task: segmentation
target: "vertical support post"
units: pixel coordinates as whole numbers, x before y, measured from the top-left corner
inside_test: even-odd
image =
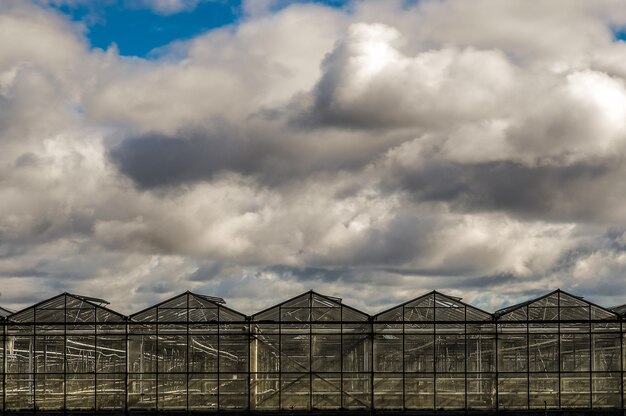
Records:
[[[402,329],[402,334],[401,332],[402,340],[401,358],[402,362],[402,410],[404,413],[407,409],[406,402],[406,376],[405,359],[406,355],[405,338],[405,308],[403,305],[402,310],[402,323],[401,321]]]
[[[189,359],[190,361],[190,356],[189,352],[191,343],[190,340],[190,333],[189,329],[190,323],[190,305],[189,307],[191,294],[187,293],[186,306],[186,317],[185,321],[186,333],[186,338],[185,363],[186,361],[185,370],[186,374],[185,375],[186,399],[185,407],[187,415],[189,412],[189,399],[190,391],[189,386],[191,377],[190,374],[190,366]]]
[[[495,349],[494,353],[495,361],[495,381],[494,379],[495,385],[495,401],[494,406],[496,413],[499,412],[499,354],[500,346],[499,339],[500,325],[497,318],[494,323],[495,327]]]
[[[125,385],[124,406],[124,410],[126,416],[129,412],[128,404],[129,400],[129,379],[130,359],[129,355],[130,351],[129,332],[129,323],[127,319],[124,326],[125,330],[125,338],[126,352],[125,356],[126,366],[125,365],[126,370],[124,375],[125,379]]]
[[[526,369],[527,387],[526,385],[527,392],[527,396],[526,410],[530,410],[530,320],[529,315],[531,310],[526,306],[527,310],[526,321]]]
[[[160,342],[159,341],[160,324],[159,319],[159,306],[156,307],[155,332],[155,388],[155,398],[156,414],[159,415],[160,413],[160,400],[159,393],[160,373],[159,368],[161,353],[159,346]]]
[[[468,410],[468,368],[467,370],[468,353],[467,346],[468,342],[467,319],[467,306],[463,305],[464,311],[464,409],[466,414]]]
[[[7,355],[6,349],[7,345],[6,340],[6,332],[7,321],[5,317],[2,322],[2,334],[3,332],[2,341],[2,346],[3,346],[2,350],[3,354],[2,358],[3,362],[2,383],[2,400],[3,398],[2,405],[2,416],[6,415],[6,385],[7,363],[6,355]]]
[[[619,335],[619,353],[620,351],[619,358],[619,366],[621,378],[620,379],[620,406],[622,409],[622,414],[624,407],[624,322],[620,320],[619,325],[620,330]]]
[[[590,305],[586,306],[589,311],[589,320],[587,324],[587,330],[589,334],[589,408],[593,411],[593,374],[594,366],[593,335],[591,331],[591,325],[593,325],[591,322],[591,306]],[[558,314],[560,315],[561,310]]]
[[[313,312],[313,294],[309,293],[308,323],[309,337],[308,353],[309,363],[308,371],[309,373],[309,397],[308,410],[310,411],[314,408],[312,407],[313,399],[313,391],[312,360],[312,334]]]
[[[370,371],[370,413],[374,413],[375,409],[375,403],[374,380],[374,344],[375,340],[374,321],[372,317],[368,317],[369,322],[370,326],[370,341],[371,339],[370,348],[370,356],[371,360]]]
[[[253,353],[252,355],[253,348],[253,344],[251,330],[251,318],[248,316],[245,317],[246,325],[246,334],[248,342],[247,344],[248,346],[247,355],[248,353],[247,362],[247,379],[248,383],[247,398],[247,411],[250,412],[252,411],[252,403],[251,399],[252,393],[252,370],[251,372],[252,361]],[[256,360],[256,350],[254,354]]]
[[[98,377],[97,365],[98,359],[97,361],[98,351],[98,325],[97,312],[97,308],[94,308],[93,320],[94,330],[94,336],[93,367],[94,374],[93,383],[94,392],[93,397],[93,409],[97,411],[97,406],[98,404],[97,399]]]
[[[217,374],[217,399],[216,408],[219,415],[221,404],[221,382],[222,378],[221,375],[221,357],[222,353],[221,350],[221,329],[220,308],[218,305],[217,322]]]
[[[343,384],[344,379],[343,374],[344,370],[343,365],[343,358],[344,354],[343,345],[344,330],[343,315],[343,307],[340,307],[340,322],[339,326],[340,330],[340,373],[340,398],[339,402],[342,413],[345,407],[344,402],[344,382]]]

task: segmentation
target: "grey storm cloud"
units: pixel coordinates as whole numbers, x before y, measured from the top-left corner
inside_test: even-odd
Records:
[[[371,312],[436,288],[489,309],[558,287],[610,304],[625,302],[620,288],[626,268],[626,65],[626,44],[614,35],[626,26],[626,11],[621,0],[556,0],[531,4],[527,0],[353,1],[345,9],[298,1],[244,1],[242,20],[160,48],[147,59],[120,56],[116,49],[90,49],[82,28],[38,1],[0,0],[0,305],[17,308],[63,289],[117,300],[114,306],[126,314],[187,289],[218,296],[249,313],[313,287]],[[195,8],[200,0],[132,3],[166,15]]]
[[[529,166],[511,161],[474,164],[432,163],[417,167],[411,171],[397,171],[392,173],[384,184],[393,191],[399,189],[407,191],[418,201],[438,201],[450,203],[456,209],[463,211],[506,211],[522,217],[555,221],[592,221],[612,220],[606,217],[606,212],[611,208],[602,205],[609,203],[616,190],[610,186],[623,171],[609,162],[595,164],[579,163],[563,166]],[[590,199],[593,194],[596,198]]]
[[[173,137],[155,133],[128,138],[110,150],[109,156],[112,162],[119,168],[120,172],[134,180],[140,187],[147,188],[159,186],[174,186],[189,182],[193,182],[201,180],[209,180],[216,174],[225,170],[234,170],[242,172],[251,171],[258,162],[251,144],[240,143],[229,134],[223,136],[197,133],[188,134],[187,137]]]

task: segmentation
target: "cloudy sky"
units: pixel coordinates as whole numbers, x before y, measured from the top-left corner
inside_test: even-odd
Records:
[[[626,303],[626,43],[620,39],[626,26],[626,10],[622,0],[422,0],[418,1],[158,0],[0,0],[0,305],[17,309],[66,291],[109,299],[112,308],[127,314],[186,290],[224,297],[230,306],[248,314],[312,288],[372,313],[436,288],[490,311],[559,288],[607,306]]]

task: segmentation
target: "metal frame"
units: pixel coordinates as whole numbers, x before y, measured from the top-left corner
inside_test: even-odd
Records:
[[[623,412],[625,402],[624,341],[623,307],[609,310],[558,289],[540,297],[498,311],[492,314],[466,304],[457,298],[433,291],[372,316],[342,303],[341,299],[309,291],[248,317],[225,306],[222,299],[186,292],[127,317],[108,309],[104,300],[65,293],[14,313],[0,308],[2,381],[1,412],[59,413],[78,412],[223,412],[227,413],[260,412],[435,412],[564,411],[583,410]]]

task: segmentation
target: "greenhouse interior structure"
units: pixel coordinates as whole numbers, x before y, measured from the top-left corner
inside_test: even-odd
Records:
[[[226,306],[222,299],[187,292],[127,317],[110,309],[104,300],[65,293],[17,312],[0,308],[3,343],[0,351],[2,377],[1,408],[3,414],[88,412],[112,414],[145,413],[296,413],[351,412],[355,413],[518,412],[559,412],[588,411],[624,414],[626,306],[605,308],[560,290],[489,314],[456,298],[434,291],[372,316],[346,305],[340,299],[310,291],[248,317]]]

